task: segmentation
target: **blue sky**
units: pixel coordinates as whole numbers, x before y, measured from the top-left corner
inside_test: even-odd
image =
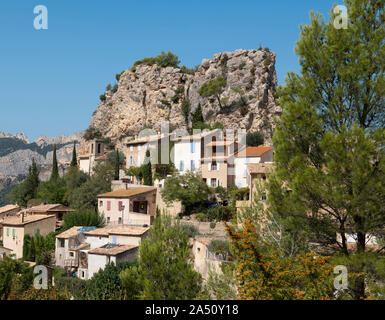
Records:
[[[327,17],[334,3],[343,4],[342,0],[272,0],[268,1],[262,0],[150,1],[112,0],[108,1],[88,0],[10,0],[2,2],[0,9],[0,131],[15,133],[24,131],[31,140],[42,134],[53,136],[60,134],[70,134],[87,128],[92,115],[107,84],[114,81],[114,75],[129,67],[138,59],[159,54],[161,50],[170,51],[178,55],[183,64],[192,67],[200,63],[203,58],[210,58],[218,52],[235,50],[239,48],[256,49],[261,44],[277,53],[277,62],[276,66],[279,83],[283,83],[287,71],[298,71],[298,59],[294,53],[294,46],[299,36],[299,25],[309,23],[309,11],[319,11]],[[33,8],[37,5],[45,5],[48,10],[48,30],[35,30],[33,26],[34,15]]]

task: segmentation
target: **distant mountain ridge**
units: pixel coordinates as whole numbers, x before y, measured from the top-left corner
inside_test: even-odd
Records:
[[[43,135],[39,136],[34,142],[31,142],[24,133],[13,134],[0,132],[0,205],[7,202],[6,196],[9,191],[27,175],[29,166],[34,158],[40,171],[40,180],[47,180],[50,175],[52,167],[52,157],[54,144],[56,144],[57,150],[57,156],[60,174],[63,172],[60,169],[65,167],[72,160],[73,142],[80,143],[84,133],[81,131],[69,136],[67,135],[59,135],[55,137],[50,137]]]

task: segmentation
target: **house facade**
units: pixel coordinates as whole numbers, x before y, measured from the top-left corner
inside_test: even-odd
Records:
[[[122,224],[127,225],[145,225],[143,224],[151,225],[156,213],[156,202],[157,188],[153,187],[144,186],[140,187],[136,187],[113,191],[108,193],[98,195],[98,211],[105,216],[107,225],[118,225]]]
[[[273,148],[269,146],[260,146],[256,147],[248,147],[244,148],[235,154],[234,158],[235,180],[235,185],[239,188],[248,187],[247,176],[247,168],[248,164],[259,163],[269,163],[273,161]]]
[[[12,254],[14,254],[16,259],[23,257],[23,250],[24,236],[27,235],[32,236],[39,235],[44,236],[56,230],[56,220],[55,216],[51,215],[31,215],[27,216],[23,213],[18,216],[9,217],[3,220],[2,224],[3,226],[3,246],[8,249],[12,250]]]
[[[26,210],[26,213],[30,215],[38,214],[39,215],[54,215],[56,218],[56,229],[60,228],[63,224],[63,220],[64,216],[66,213],[74,211],[74,210],[64,205],[60,204],[42,204],[40,205],[31,207]]]

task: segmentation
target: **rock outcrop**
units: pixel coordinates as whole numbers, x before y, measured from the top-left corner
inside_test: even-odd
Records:
[[[116,89],[107,91],[104,100],[98,106],[91,119],[90,127],[100,132],[103,137],[116,141],[123,137],[137,135],[142,129],[150,127],[159,132],[162,121],[169,121],[171,128],[189,128],[191,124],[191,115],[200,103],[205,122],[212,125],[217,122],[223,123],[224,128],[235,129],[257,130],[264,133],[267,143],[271,142],[271,138],[273,127],[273,118],[280,115],[281,109],[277,104],[275,97],[277,82],[275,67],[276,54],[267,50],[246,50],[240,49],[233,52],[216,53],[212,59],[203,59],[193,74],[185,73],[179,68],[169,67],[163,68],[157,65],[138,65],[129,70],[125,70],[121,75]],[[198,91],[204,83],[221,75],[226,79],[227,85],[220,94],[219,99],[213,95],[202,99]],[[190,102],[190,115],[186,119],[182,111],[181,105],[184,98]]]

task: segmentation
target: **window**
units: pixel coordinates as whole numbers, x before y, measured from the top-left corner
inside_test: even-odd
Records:
[[[212,178],[211,181],[211,187],[217,187],[217,179],[216,178]]]
[[[122,224],[122,218],[120,216],[118,219],[118,224]]]
[[[64,248],[65,246],[65,239],[59,239],[59,247]]]
[[[101,145],[99,142],[97,145],[97,153],[100,154],[101,152]]]
[[[83,270],[82,272],[82,278],[86,277],[85,276],[85,274]]]
[[[218,170],[217,167],[217,163],[215,162],[214,161],[211,165],[211,170],[214,171]]]
[[[110,217],[107,217],[107,223],[110,223]]]
[[[195,161],[193,160],[192,159],[190,165],[191,171],[194,171],[195,169]]]
[[[74,252],[70,251],[69,255],[71,256],[69,257],[74,257]]]
[[[130,152],[134,151],[133,150],[133,146],[131,144],[129,147]]]
[[[100,201],[99,204],[100,207],[104,206],[103,205],[103,201]]]
[[[141,149],[141,145],[138,145],[138,151],[142,150]]]
[[[130,158],[129,163],[131,166],[134,165],[133,157],[131,155]]]
[[[184,161],[182,160],[181,159],[179,167],[179,171],[184,171]]]
[[[40,230],[39,229],[35,229],[34,232],[35,236],[41,235],[40,234]]]
[[[13,229],[12,230],[12,234],[13,238],[15,238],[16,232],[15,231],[17,230]]]
[[[117,237],[116,236],[112,236],[112,243],[115,244],[117,243]]]
[[[140,167],[141,165],[141,160],[139,154],[138,157],[137,166]]]
[[[7,235],[9,238],[9,228],[7,228]]]
[[[111,209],[111,201],[107,201],[107,211],[110,211]]]
[[[246,178],[247,176],[247,170],[245,167],[243,174],[243,178]]]
[[[191,153],[194,153],[195,151],[195,143],[196,142],[192,141],[190,143],[190,149]]]

